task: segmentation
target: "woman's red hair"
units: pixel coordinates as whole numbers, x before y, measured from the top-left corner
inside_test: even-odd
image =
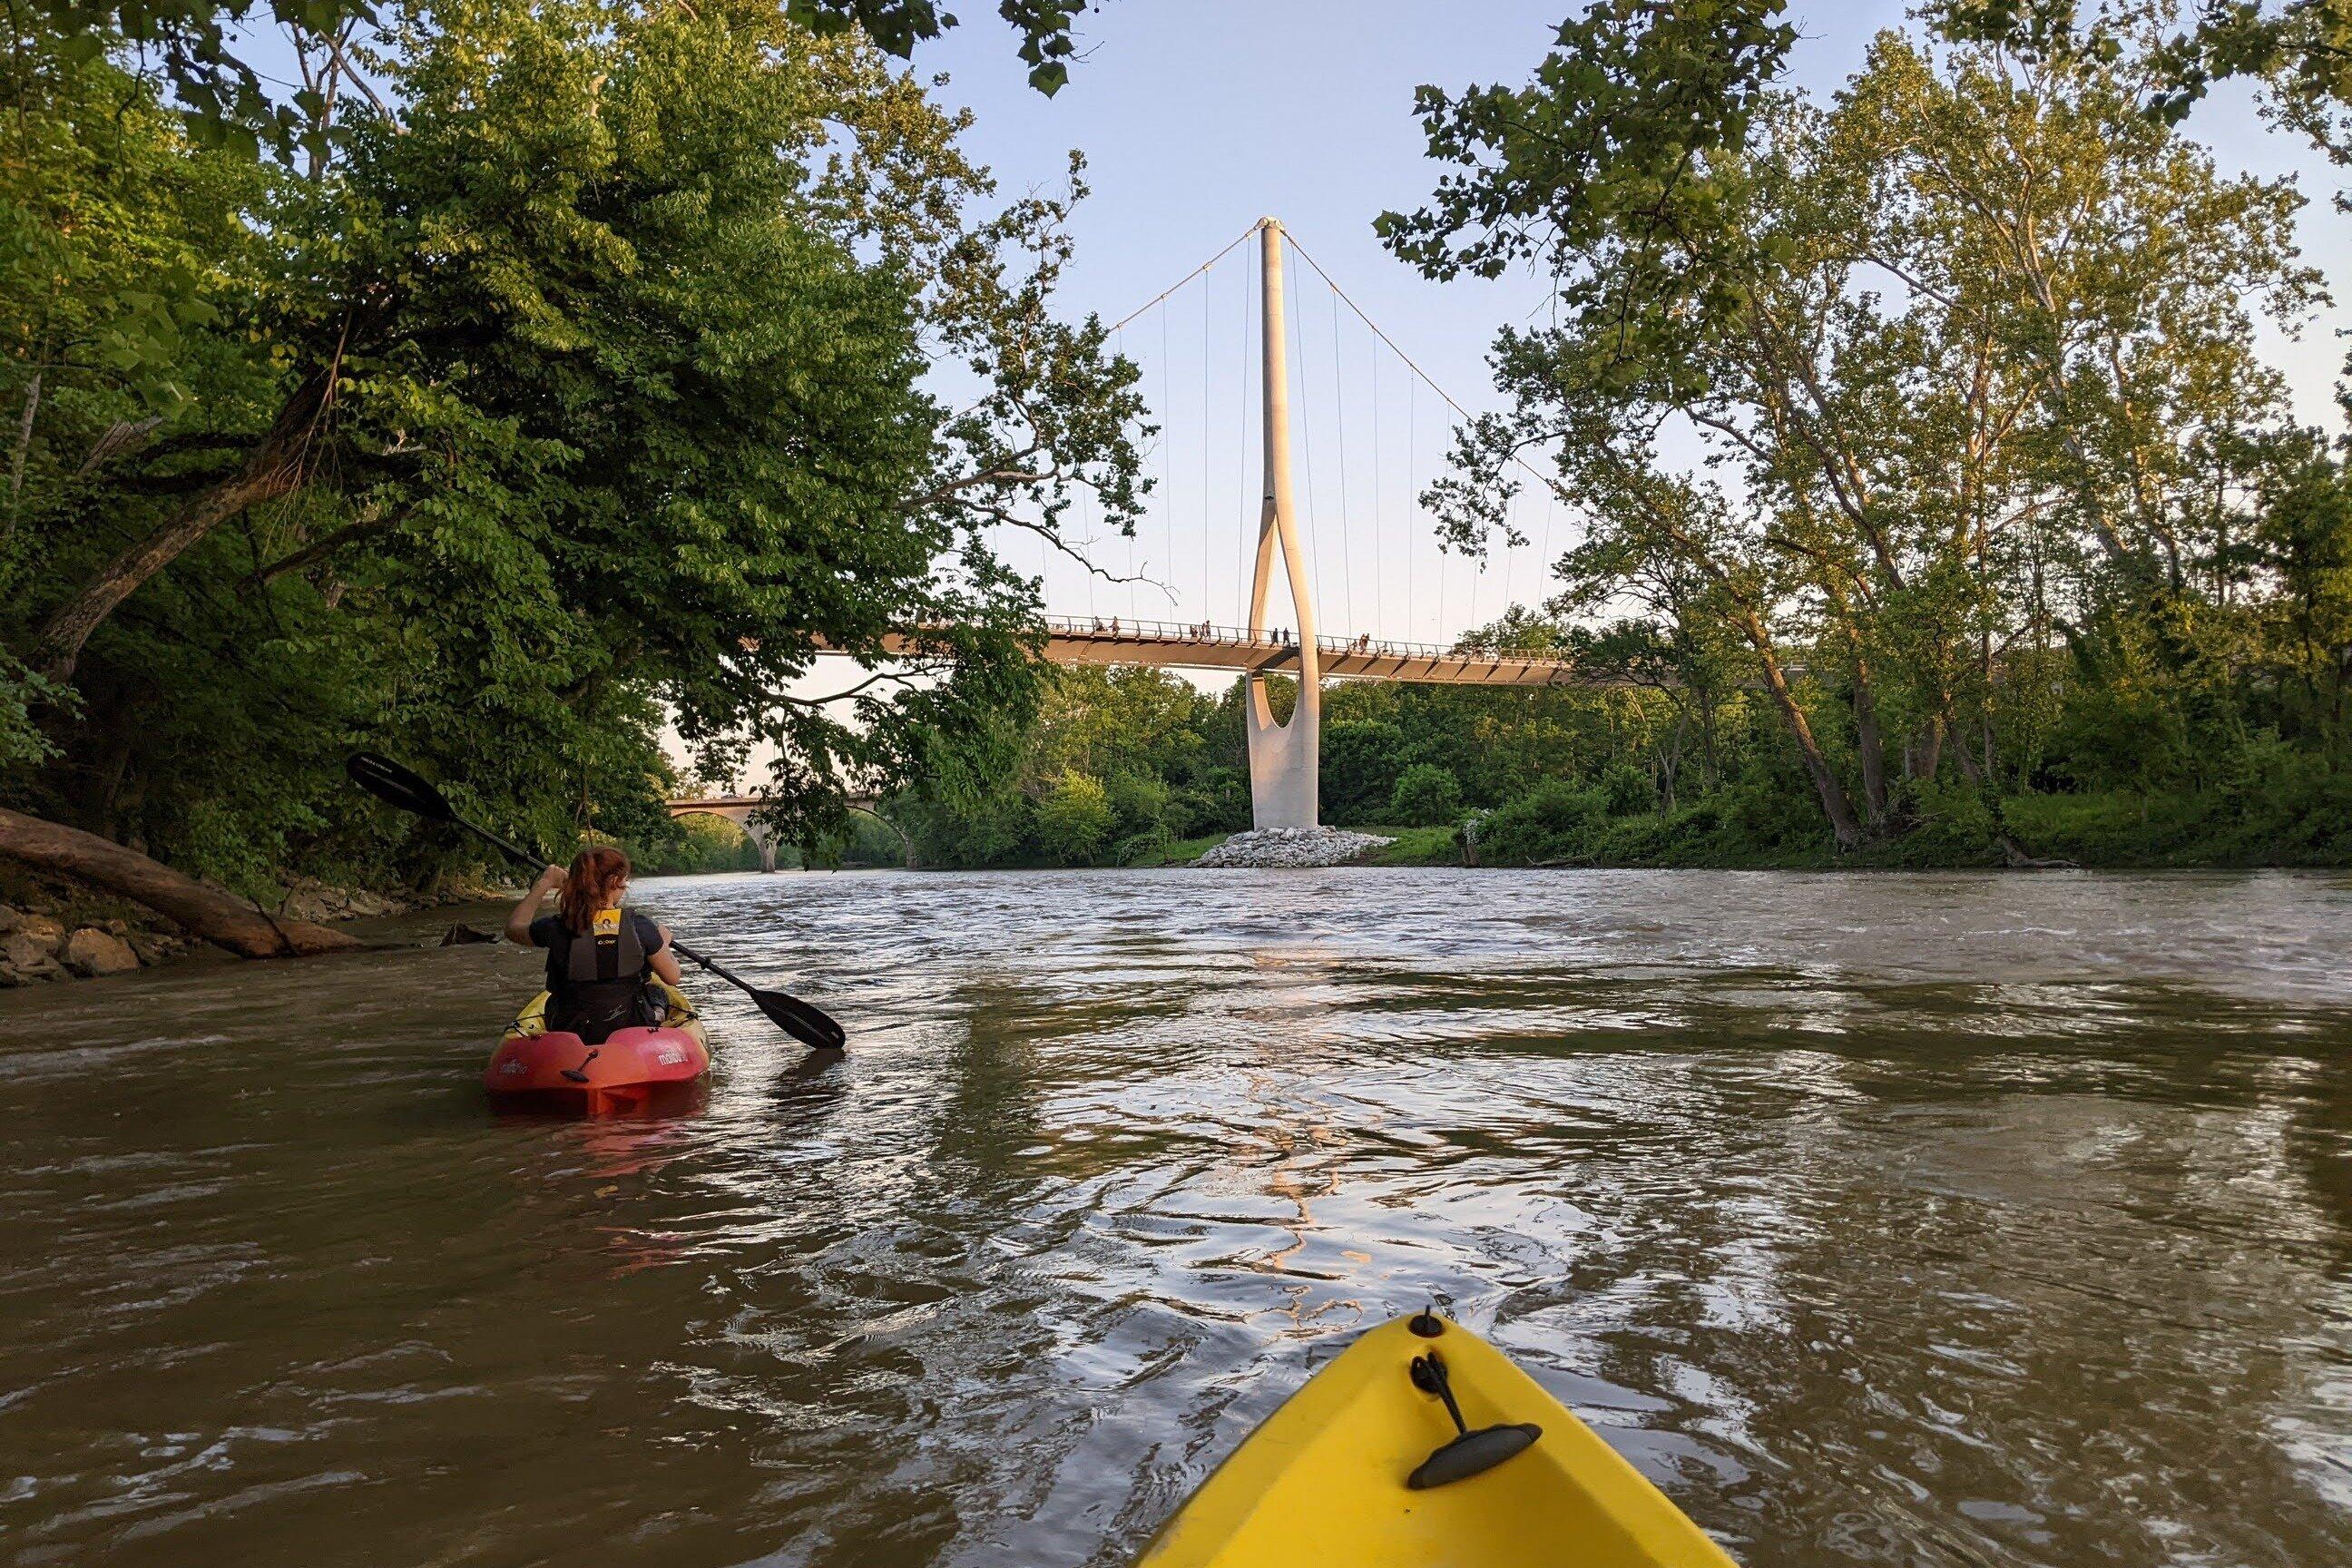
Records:
[[[630,878],[631,864],[624,850],[604,845],[582,850],[572,862],[560,891],[559,909],[563,924],[574,934],[586,934],[592,928],[596,911],[613,902],[613,893]]]

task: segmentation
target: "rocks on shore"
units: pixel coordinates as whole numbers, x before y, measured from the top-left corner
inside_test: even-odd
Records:
[[[193,944],[186,938],[161,931],[136,930],[120,919],[71,927],[48,915],[0,903],[0,988],[79,976],[89,977],[124,973],[173,957]]]
[[[344,920],[372,918],[407,913],[425,906],[425,901],[390,896],[367,889],[339,887],[310,877],[297,876],[287,879],[285,899],[276,912],[279,917],[322,924]]]
[[[5,890],[20,903],[0,902],[0,989],[62,979],[121,973],[163,963],[200,944],[157,917],[124,900],[94,897],[86,890],[34,880],[11,883]],[[449,883],[437,897],[419,897],[340,887],[304,875],[287,879],[283,900],[269,914],[316,924],[408,913],[435,904],[479,899],[496,891],[468,883]],[[454,927],[449,942],[491,942],[496,935],[467,931]],[[111,910],[120,908],[133,919],[102,918]]]
[[[142,966],[139,957],[124,936],[96,927],[84,927],[68,933],[58,951],[58,961],[78,974],[89,977],[130,972]]]
[[[1373,849],[1395,843],[1393,838],[1328,827],[1256,829],[1235,834],[1201,857],[1194,864],[1203,868],[1297,868],[1330,867],[1347,863]]]

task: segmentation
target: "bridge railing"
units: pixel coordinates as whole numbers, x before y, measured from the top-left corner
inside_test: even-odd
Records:
[[[1261,632],[1208,622],[1179,623],[1117,616],[1077,617],[1048,616],[1044,620],[1049,635],[1078,638],[1098,637],[1274,648],[1295,644],[1295,637],[1281,628]],[[1315,639],[1319,652],[1329,655],[1410,660],[1470,660],[1568,667],[1578,661],[1566,653],[1481,650],[1466,652],[1449,646],[1375,638],[1368,634],[1355,637],[1319,636]]]

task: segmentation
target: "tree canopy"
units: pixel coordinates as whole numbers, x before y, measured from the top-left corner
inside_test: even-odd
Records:
[[[348,816],[325,809],[339,751],[357,740],[425,759],[492,810],[559,841],[580,827],[646,828],[667,775],[659,739],[670,723],[698,763],[724,773],[757,744],[776,751],[779,816],[807,837],[839,828],[845,795],[888,785],[1034,701],[1034,588],[990,549],[991,531],[1013,524],[1062,543],[1061,518],[1083,489],[1121,527],[1141,504],[1134,367],[1108,353],[1101,325],[1055,313],[1080,164],[1065,189],[1003,201],[959,144],[966,126],[853,31],[819,36],[767,5],[665,8],[457,0],[384,10],[363,65],[383,99],[343,97],[328,126],[327,155],[303,171],[198,142],[116,36],[97,51],[41,27],[22,33],[0,76],[18,132],[0,174],[0,221],[11,229],[3,396],[12,400],[6,529],[0,536],[0,754],[11,795],[47,814],[173,852],[233,881]],[[823,651],[855,657],[835,703],[792,692]],[[350,856],[434,856],[405,841],[344,846]],[[885,668],[898,638],[914,639],[915,669]]]
[[[1460,431],[1454,472],[1430,493],[1454,543],[1475,552],[1507,527],[1509,496],[1535,478],[1585,519],[1584,538],[1558,563],[1562,614],[1638,609],[1670,658],[1733,667],[1769,695],[1833,837],[1848,848],[1904,830],[1917,810],[1917,790],[1948,770],[1990,799],[2038,782],[2088,726],[2129,726],[2137,754],[2093,761],[2118,734],[2077,751],[2075,784],[2104,782],[2167,756],[2177,784],[2211,784],[2251,735],[2266,732],[2336,755],[2352,625],[2327,620],[2339,537],[2311,509],[2344,478],[2320,437],[2294,426],[2280,376],[2254,351],[2258,317],[2294,331],[2324,297],[2319,276],[2295,253],[2293,182],[2227,175],[2151,107],[2178,81],[2179,44],[2164,6],[2111,7],[2097,48],[1881,36],[1860,73],[1826,104],[1764,83],[1789,43],[1769,6],[1601,5],[1568,28],[1527,87],[1423,95],[1432,152],[1456,166],[1426,208],[1382,220],[1390,247],[1433,277],[1529,262],[1549,270],[1559,298],[1549,324],[1500,333],[1492,360],[1512,407]]]
[[[118,48],[184,117],[197,144],[291,154],[299,147],[322,154],[330,142],[336,99],[345,90],[373,95],[368,72],[380,35],[401,29],[403,8],[375,0],[32,0],[12,13],[20,30],[46,34],[78,60]],[[855,30],[888,55],[903,58],[958,22],[932,0],[771,0],[776,17],[819,37],[837,37]],[[1013,29],[1033,88],[1050,96],[1066,84],[1076,47],[1072,31],[1087,0],[999,0],[998,16]],[[290,91],[276,89],[248,58],[252,34],[272,25],[294,37],[304,80]]]

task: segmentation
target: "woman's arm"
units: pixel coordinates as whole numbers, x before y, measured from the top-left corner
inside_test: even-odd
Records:
[[[548,866],[510,913],[504,931],[505,939],[518,945],[531,946],[530,929],[545,898],[561,885],[566,874],[564,867]]]
[[[671,933],[666,926],[656,926],[661,939],[658,947],[647,955],[648,966],[658,978],[674,986],[680,983],[682,974],[680,966],[671,948]]]

